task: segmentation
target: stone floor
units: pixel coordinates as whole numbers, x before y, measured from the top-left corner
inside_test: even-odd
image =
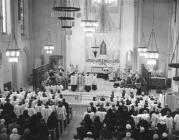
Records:
[[[80,123],[82,120],[83,115],[86,110],[87,106],[85,105],[72,105],[72,108],[73,112],[72,110],[73,115],[72,119],[63,133],[60,137],[59,140],[72,140],[74,135],[76,134],[76,128],[80,126]]]

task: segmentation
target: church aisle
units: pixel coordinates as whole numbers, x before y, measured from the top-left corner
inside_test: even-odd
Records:
[[[60,137],[59,140],[72,140],[75,133],[76,134],[77,132],[77,127],[81,126],[80,125],[80,123],[82,120],[83,115],[86,110],[87,106],[85,105],[72,105],[73,115],[73,117],[71,121],[70,120],[70,124],[68,124],[66,129]]]

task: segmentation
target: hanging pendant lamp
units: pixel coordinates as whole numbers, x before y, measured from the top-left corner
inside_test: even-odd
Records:
[[[148,44],[148,50],[146,56],[147,59],[158,59],[159,57],[159,52],[157,46],[155,34],[154,29],[152,29],[152,32],[151,32]]]
[[[146,57],[149,65],[152,64],[150,65],[154,65],[157,63],[155,62],[159,57],[159,52],[157,46],[156,38],[154,28],[154,7],[155,5],[154,0],[153,1],[153,18],[152,31],[151,31],[148,43],[148,51],[146,52],[145,59]]]
[[[61,26],[61,28],[65,29],[69,29],[73,27],[74,26],[75,14],[79,15],[79,13],[77,13],[81,10],[80,8],[79,1],[77,0],[55,0],[54,3],[54,5],[52,9],[54,10],[54,14],[56,18],[57,17]]]
[[[53,43],[52,45],[51,36],[50,23],[50,1],[48,0],[48,4],[49,10],[48,15],[49,13],[48,18],[48,29],[46,41],[47,41],[44,46],[44,50],[45,50],[48,55],[49,53],[49,55],[53,53],[54,47]]]
[[[8,57],[8,61],[12,63],[16,63],[19,62],[20,54],[20,48],[19,50],[17,40],[15,34],[16,33],[12,33],[10,36],[9,40],[8,47],[6,50],[6,56]],[[14,42],[15,47],[13,49],[12,45],[13,47],[13,40],[15,43]]]
[[[138,51],[140,56],[144,56],[145,57],[147,50],[147,45],[145,40],[144,29],[144,8],[143,6],[142,19],[142,29],[141,40],[139,48],[138,46]]]
[[[145,43],[145,39],[144,32],[142,32],[141,42],[139,48],[138,46],[138,51],[140,56],[145,56],[147,51],[147,45]]]

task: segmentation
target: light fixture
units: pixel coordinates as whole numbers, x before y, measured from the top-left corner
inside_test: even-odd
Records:
[[[97,20],[95,20],[95,18],[93,14],[92,15],[91,5],[91,1],[87,0],[85,0],[83,15],[83,17],[81,21],[81,26],[82,26],[84,31],[86,32],[90,32],[91,35],[93,32],[95,32],[96,28],[99,25]]]
[[[141,22],[142,26],[141,28],[143,29],[141,29],[142,31],[140,45],[138,48],[139,56],[144,56],[145,58],[147,50],[147,45],[145,40],[144,29],[144,8],[143,6],[142,19],[142,24]]]
[[[93,32],[92,32],[88,31],[90,32],[85,32],[86,37],[93,37]]]
[[[93,0],[94,3],[100,4],[104,3],[105,4],[111,4],[117,1],[115,0]]]
[[[147,59],[147,65],[156,65],[157,63],[156,59]]]
[[[154,0],[153,1],[153,20],[152,31],[151,31],[148,43],[148,50],[145,56],[145,58],[150,59],[158,59],[159,57],[159,52],[157,46],[156,38],[154,30]]]
[[[54,7],[53,5],[54,14],[52,14],[60,20],[61,28],[66,29],[72,28],[74,25],[75,13],[80,11],[80,7],[79,2],[78,0],[55,0],[54,3]]]
[[[47,41],[44,46],[44,50],[45,50],[47,54],[52,54],[54,49],[54,45],[52,44],[51,37],[50,23],[50,10],[49,8],[48,22],[48,26],[47,30],[48,30],[46,41]],[[50,4],[49,0],[48,0],[48,5],[50,9]]]
[[[8,47],[6,50],[6,53],[5,53],[8,58],[8,61],[12,63],[16,63],[19,62],[20,54],[20,49],[18,49],[18,46],[16,38],[15,33],[12,33],[10,36],[9,40]],[[16,46],[13,48],[11,48],[11,43],[13,47],[13,39],[15,43],[14,45]],[[12,39],[12,43],[11,41]]]
[[[148,44],[148,51],[146,53],[145,58],[150,59],[158,59],[159,58],[159,54],[157,46],[156,39],[154,31],[154,29],[152,29],[152,32],[151,32]],[[154,46],[154,42],[155,44],[155,49]],[[150,46],[151,44],[151,48]]]
[[[45,47],[44,45],[44,50],[45,50],[47,54],[52,54],[54,49],[54,46],[52,45],[46,45]]]

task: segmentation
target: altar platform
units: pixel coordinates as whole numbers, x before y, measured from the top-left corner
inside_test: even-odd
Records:
[[[107,80],[105,81],[104,79],[98,78],[97,81],[97,90],[95,91],[91,90],[90,92],[72,92],[70,89],[70,85],[68,90],[63,91],[63,95],[65,99],[66,97],[66,101],[70,103],[71,104],[89,104],[93,99],[93,97],[101,98],[99,97],[104,96],[106,99],[109,98],[112,92],[112,91],[116,91],[117,89],[113,87],[113,85],[114,83]]]

